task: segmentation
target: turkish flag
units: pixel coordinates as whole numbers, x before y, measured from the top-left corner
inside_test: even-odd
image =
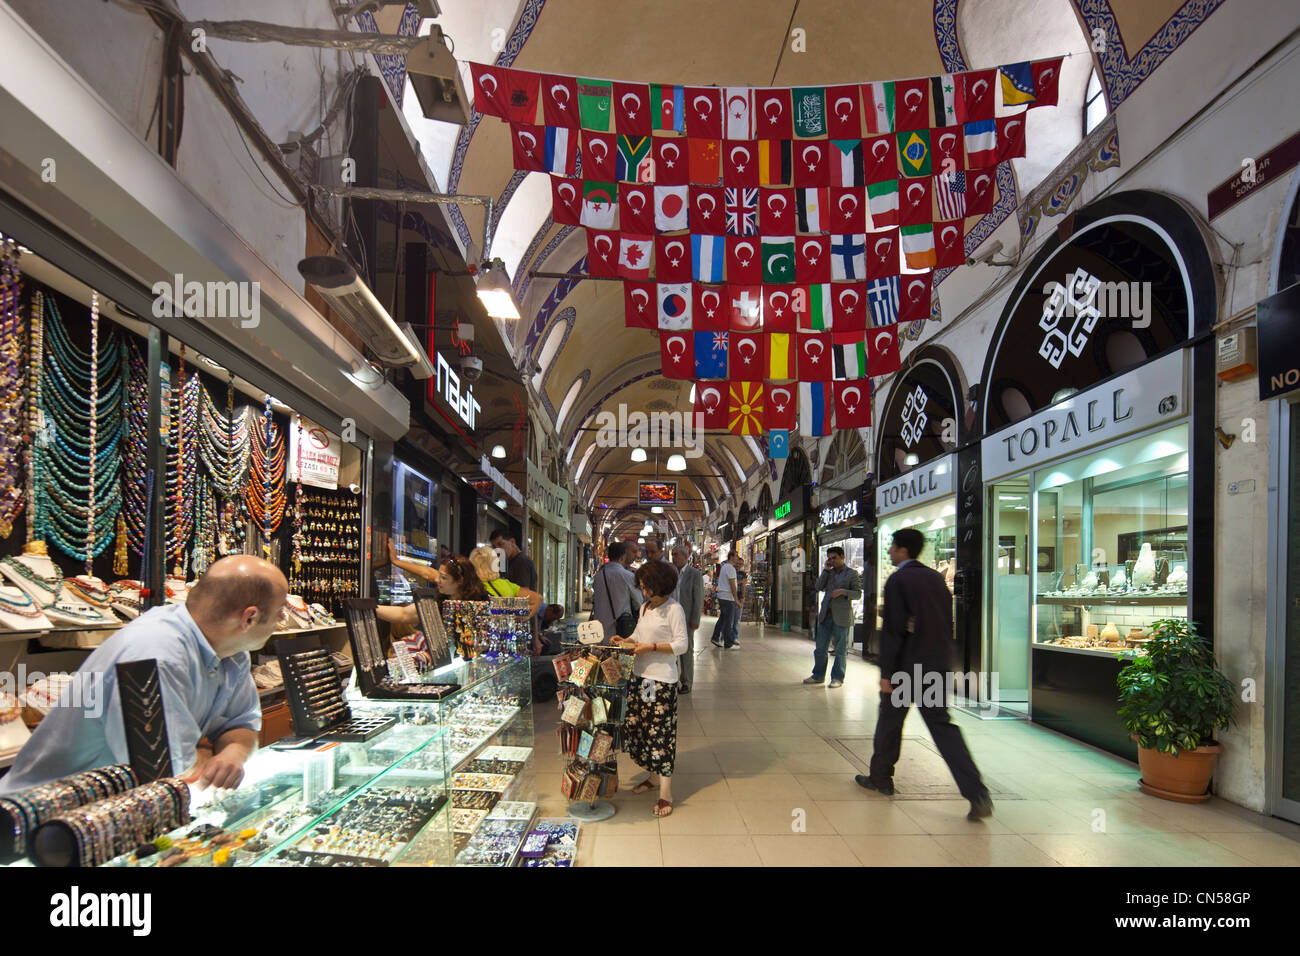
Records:
[[[929,106],[931,79],[927,77],[918,79],[902,80],[895,81],[895,131],[925,130],[931,126],[930,108]]]
[[[862,137],[861,107],[859,89],[857,84],[841,86],[833,86],[825,88],[825,100],[828,132],[831,139],[857,139]]]
[[[545,74],[541,78],[541,86],[544,121],[546,125],[576,129],[580,127],[579,103],[576,77]]]
[[[664,377],[672,379],[690,379],[694,377],[695,367],[693,333],[689,330],[671,332],[663,329],[660,333],[661,363]]]
[[[769,383],[766,388],[765,405],[765,430],[784,429],[793,430],[797,428],[797,385],[778,385]]]
[[[657,329],[657,314],[656,309],[657,295],[656,282],[626,280],[623,282],[625,297],[625,327]]]
[[[545,127],[520,124],[511,124],[512,151],[514,168],[521,171],[546,171],[545,158],[546,145],[545,136]]]
[[[933,222],[932,185],[932,177],[924,177],[916,179],[900,180],[899,211],[901,225],[918,225]]]
[[[753,89],[756,138],[770,140],[793,140],[793,126],[791,90],[789,88],[761,89]]]
[[[805,140],[792,143],[792,186],[800,188],[812,188],[829,186],[830,171],[829,144],[828,140]]]
[[[582,178],[589,181],[612,182],[616,180],[616,134],[604,133],[582,130]]]
[[[762,287],[764,328],[769,332],[797,332],[797,317],[792,300],[797,286],[791,285],[766,285]]]
[[[897,142],[894,134],[890,133],[864,139],[863,148],[865,183],[869,185],[898,178]]]
[[[900,358],[897,337],[897,325],[873,328],[867,337],[868,365],[868,376],[875,377],[896,372],[900,369]]]
[[[865,282],[847,282],[831,284],[831,294],[833,326],[835,332],[861,332],[866,328],[867,302],[865,290]]]
[[[749,285],[758,286],[762,280],[762,260],[760,254],[759,237],[747,237],[727,236],[726,241],[726,278],[730,285]]]
[[[656,277],[658,281],[676,283],[692,281],[693,275],[690,236],[685,234],[660,234],[655,236],[655,263]]]
[[[937,128],[931,131],[931,150],[932,170],[936,175],[946,172],[953,172],[963,169],[965,165],[964,132],[961,125],[948,128]]]
[[[496,116],[507,121],[517,123],[531,123],[535,122],[540,77],[538,73],[509,68],[470,63],[473,91],[473,105],[475,110],[486,115]]]
[[[1054,59],[1035,62],[1031,66],[1033,78],[1035,99],[1029,108],[1057,105],[1059,79],[1062,57],[1058,57]]]
[[[727,331],[730,326],[730,307],[727,300],[728,291],[726,286],[718,285],[706,285],[696,283],[694,287],[693,328],[698,331]]]
[[[956,267],[965,264],[964,237],[964,220],[953,220],[934,223],[934,232],[936,255],[936,264],[938,268]]]
[[[663,136],[652,139],[653,147],[655,182],[659,185],[687,185],[689,181],[689,158],[688,143],[684,138]]]
[[[723,134],[723,112],[721,104],[721,89],[714,87],[693,87],[687,86],[684,91],[685,111],[685,129],[688,136],[693,137],[720,140]]]
[[[870,400],[871,386],[870,382],[859,380],[835,381],[833,386],[835,409],[835,428],[842,429],[870,427],[872,421]]]
[[[730,284],[726,287],[728,318],[728,329],[745,332],[758,330],[763,327],[762,298],[762,288],[757,284],[747,285]]]
[[[836,233],[862,233],[866,231],[866,219],[867,205],[865,189],[858,187],[830,187],[828,191],[830,231]]]
[[[834,363],[832,350],[833,346],[832,332],[807,333],[802,331],[797,338],[799,380],[805,382],[823,381],[828,382],[832,380]]]
[[[996,169],[981,169],[967,172],[966,216],[985,215],[992,212],[996,182],[995,175]]]
[[[555,176],[551,176],[552,194],[552,218],[556,224],[571,226],[579,226],[582,206],[582,180]]]
[[[780,236],[793,234],[796,230],[795,195],[792,187],[765,187],[760,190],[759,213],[760,234],[766,236]]]
[[[997,162],[1026,155],[1025,119],[1027,115],[1026,111],[1018,114],[996,118]]]
[[[994,119],[995,92],[997,81],[997,69],[993,68],[959,74],[956,102],[957,123],[963,123]]]
[[[728,368],[729,378],[733,381],[756,382],[765,380],[768,366],[767,353],[767,335],[760,330],[747,332],[733,331],[729,333]]]
[[[612,89],[615,129],[619,134],[639,136],[651,135],[652,129],[652,115],[649,84],[624,83],[615,81],[612,85]]]
[[[689,182],[712,187],[718,185],[720,176],[719,172],[722,141],[718,139],[688,138]]]
[[[899,291],[900,299],[899,322],[929,319],[931,312],[932,271],[921,273],[907,274],[900,276]]]
[[[900,273],[899,252],[899,228],[891,229],[867,234],[865,245],[866,273],[868,280],[887,278]]]
[[[597,230],[588,228],[587,233],[588,248],[587,261],[587,272],[589,276],[606,277],[618,277],[618,259],[620,243],[620,236],[618,230],[608,231]]]
[[[723,142],[722,152],[723,184],[730,187],[759,187],[758,149],[756,140],[728,140]]]
[[[702,235],[726,235],[725,199],[724,188],[719,186],[699,186],[693,185],[689,187],[690,207],[690,232]]]
[[[725,385],[699,383],[697,387],[695,407],[696,425],[707,430],[726,430],[728,426],[727,404],[726,397],[727,389]]]
[[[795,241],[796,259],[796,278],[799,283],[822,283],[831,281],[830,237],[825,235],[820,236],[798,236]]]
[[[645,184],[620,182],[618,186],[619,190],[619,226],[621,231],[641,235],[651,235],[655,234],[653,187]]]

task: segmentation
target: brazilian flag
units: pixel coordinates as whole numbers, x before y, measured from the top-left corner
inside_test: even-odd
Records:
[[[896,133],[900,163],[905,176],[912,177],[931,176],[930,130],[916,130]]]

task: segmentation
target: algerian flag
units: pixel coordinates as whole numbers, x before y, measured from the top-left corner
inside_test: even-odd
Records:
[[[610,81],[601,79],[579,78],[577,84],[579,99],[580,120],[582,128],[597,131],[606,131],[610,129],[611,113],[612,86]]]
[[[605,230],[613,229],[617,207],[617,188],[615,184],[596,181],[585,181],[583,187],[583,205],[580,217],[581,226]]]
[[[781,284],[793,282],[795,278],[794,261],[794,236],[764,237],[762,241],[762,281],[766,284]]]
[[[807,286],[807,308],[800,316],[800,328],[815,331],[825,331],[833,328],[833,319],[831,289],[830,284],[824,283]]]
[[[908,269],[934,268],[936,264],[936,255],[932,225],[928,224],[901,226],[900,233],[901,243]]]
[[[899,208],[898,203],[898,180],[893,179],[867,185],[868,202],[874,230],[878,230],[898,223]]]

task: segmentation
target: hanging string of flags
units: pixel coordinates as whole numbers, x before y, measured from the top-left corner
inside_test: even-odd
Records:
[[[771,432],[772,449],[787,448],[790,430],[813,436],[870,425],[870,379],[899,370],[898,323],[931,316],[932,270],[964,264],[967,221],[991,212],[997,195],[997,164],[1026,154],[1026,112],[1035,107],[1056,105],[1062,56],[966,72],[894,81],[786,88],[706,87],[612,81],[470,63],[476,111],[509,122],[514,168],[550,174],[554,222],[586,228],[590,276],[624,279],[625,325],[659,330],[664,376],[697,381],[696,402],[706,427],[748,436]]]

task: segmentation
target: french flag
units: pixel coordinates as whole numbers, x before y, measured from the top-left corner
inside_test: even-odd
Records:
[[[997,166],[997,141],[995,120],[989,119],[965,124],[964,130],[967,155],[967,165],[969,169],[991,168]]]

